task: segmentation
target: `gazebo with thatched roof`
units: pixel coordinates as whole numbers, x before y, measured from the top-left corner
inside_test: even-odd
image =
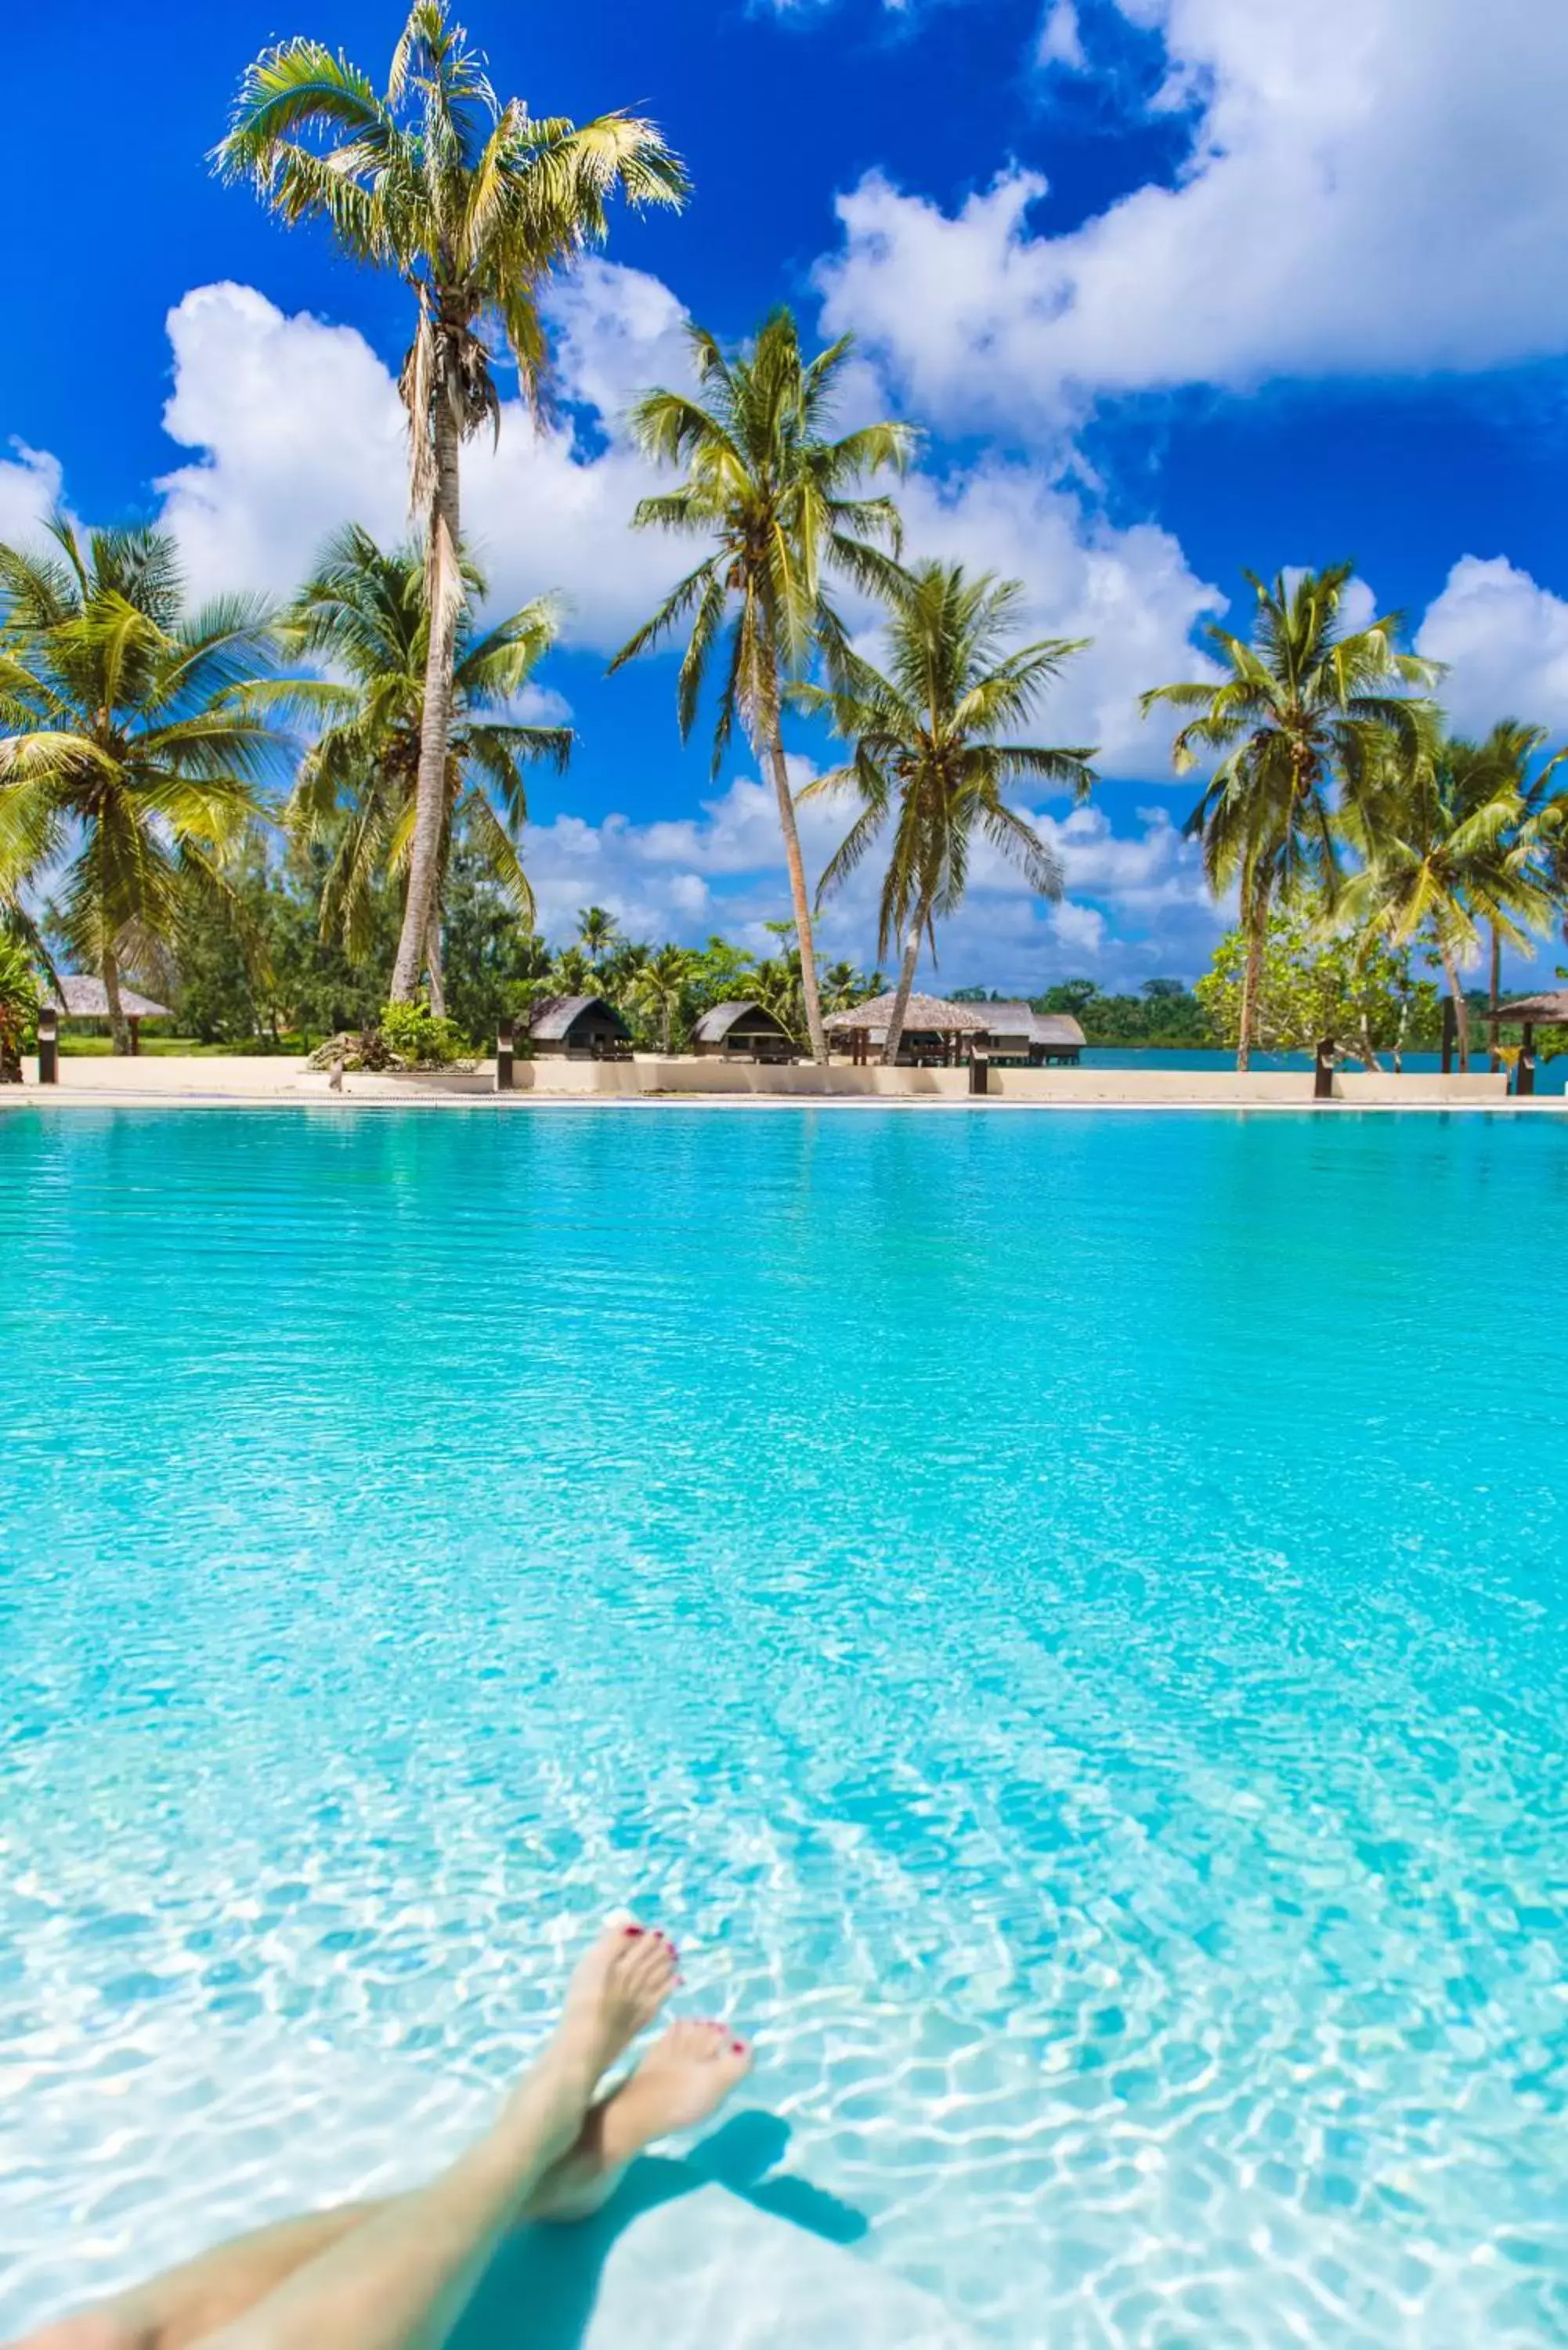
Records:
[[[83,975],[61,976],[57,991],[57,1009],[61,1019],[108,1020],[111,1017],[106,985],[100,977]],[[170,1009],[122,984],[119,989],[120,1010],[129,1025],[132,1055],[140,1052],[140,1028],[142,1019],[171,1017]]]
[[[973,1049],[975,1041],[988,1033],[988,1022],[981,1007],[912,993],[908,1001],[898,1057],[901,1065],[948,1066],[959,1066]],[[824,1024],[829,1036],[848,1051],[856,1066],[866,1066],[885,1045],[896,997],[892,991],[830,1014]]]
[[[1502,1003],[1486,1016],[1494,1032],[1501,1025],[1518,1025],[1521,1031],[1520,1054],[1515,1074],[1514,1091],[1520,1097],[1533,1095],[1535,1076],[1534,1031],[1537,1026],[1568,1028],[1568,990],[1546,991]]]

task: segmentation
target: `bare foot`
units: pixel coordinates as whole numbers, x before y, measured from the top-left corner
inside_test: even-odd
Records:
[[[545,2179],[524,2210],[524,2218],[557,2222],[585,2220],[601,2208],[612,2193],[626,2165],[656,2139],[709,2118],[752,2067],[752,2052],[745,2043],[718,2022],[679,2021],[667,2028],[637,2070],[591,2110],[575,2148]]]
[[[607,1928],[574,1972],[551,2053],[570,2066],[591,2089],[661,2008],[677,1981],[677,1951],[664,1933],[630,1923]]]
[[[621,2168],[652,2141],[694,2126],[711,2116],[751,2069],[753,2056],[748,2044],[719,2022],[680,2020],[666,2028],[632,2075],[608,2101],[605,2108],[602,2136],[604,2159],[611,2168]]]

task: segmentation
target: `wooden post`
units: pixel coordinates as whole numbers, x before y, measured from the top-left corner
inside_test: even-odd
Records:
[[[139,1056],[140,1052],[140,1023],[139,1015],[130,1015],[128,1022],[130,1039],[130,1054],[132,1057]]]
[[[46,1005],[40,1008],[37,1018],[37,1041],[40,1086],[58,1084],[58,1013],[54,1005]]]
[[[1535,1061],[1533,1046],[1533,1025],[1526,1022],[1522,1024],[1521,1047],[1517,1067],[1515,1091],[1519,1097],[1533,1097],[1535,1087]]]
[[[989,1089],[989,1056],[983,1052],[972,1051],[970,1061],[970,1091],[972,1096],[986,1096]]]
[[[1332,1036],[1325,1036],[1318,1041],[1315,1050],[1314,1097],[1317,1101],[1329,1101],[1333,1099],[1334,1069],[1337,1056],[1334,1040]]]
[[[1442,999],[1441,1073],[1445,1076],[1452,1075],[1457,1030],[1457,1011],[1454,999],[1450,993]]]
[[[514,1024],[509,1020],[499,1023],[497,1035],[495,1090],[499,1093],[514,1090]]]

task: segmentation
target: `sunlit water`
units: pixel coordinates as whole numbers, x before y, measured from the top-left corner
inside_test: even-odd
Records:
[[[1531,2345],[1568,2340],[1568,1343],[1562,1304],[1568,1130],[1542,1118],[521,1110],[517,1113],[12,1113],[0,1119],[0,2333],[255,2217],[418,2173],[490,2109],[595,1921],[633,1899],[682,1939],[691,2009],[733,2014],[760,2042],[752,2100],[789,2126],[783,2160],[865,2259],[926,2286],[993,2345]]]

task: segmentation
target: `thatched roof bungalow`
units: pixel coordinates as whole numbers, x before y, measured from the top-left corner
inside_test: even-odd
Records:
[[[623,1059],[630,1056],[630,1033],[617,1009],[603,997],[587,995],[558,995],[539,999],[529,1013],[528,1030],[535,1054],[539,1056],[598,1059]]]
[[[780,1063],[794,1057],[794,1043],[775,1015],[755,1001],[731,1001],[713,1005],[701,1014],[692,1033],[692,1048],[699,1056],[742,1058],[759,1062]]]
[[[106,1021],[110,1017],[107,989],[101,977],[84,975],[63,975],[54,996],[60,1019]],[[131,1053],[140,1051],[140,1024],[143,1019],[172,1017],[171,1010],[122,983],[119,989],[120,1007],[130,1027]]]
[[[912,993],[908,1003],[899,1053],[899,1065],[951,1066],[959,1064],[987,1032],[986,1019],[976,1006]],[[830,1040],[849,1052],[857,1066],[866,1064],[885,1046],[895,998],[892,991],[828,1015],[824,1024]]]
[[[1076,1066],[1086,1041],[1078,1021],[1068,1014],[1038,1012],[1025,1001],[991,1001],[972,1007],[985,1015],[989,1055],[994,1061],[1029,1066]]]

